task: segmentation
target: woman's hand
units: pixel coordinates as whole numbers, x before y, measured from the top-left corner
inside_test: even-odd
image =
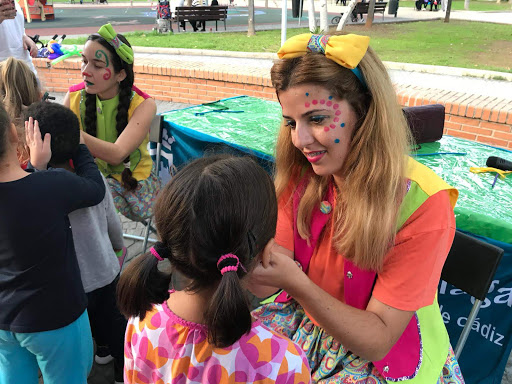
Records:
[[[32,117],[29,117],[29,120],[25,122],[26,143],[30,151],[30,161],[33,167],[39,170],[47,170],[47,165],[51,158],[51,135],[48,133],[45,134],[44,141],[41,137],[41,133],[37,121],[34,121]]]
[[[5,20],[14,19],[16,16],[17,12],[15,7],[13,3],[9,0],[0,0],[0,23],[1,23]]]
[[[24,36],[23,34],[23,46],[25,50],[29,50],[32,58],[36,58],[38,54],[38,50],[37,46],[34,41],[25,34]]]
[[[264,250],[261,257],[261,263],[251,272],[251,285],[258,285],[276,287],[288,291],[296,285],[301,283],[301,278],[307,278],[293,258],[293,252],[279,245],[271,240]]]

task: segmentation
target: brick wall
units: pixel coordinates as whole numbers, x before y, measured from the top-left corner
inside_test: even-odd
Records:
[[[271,85],[268,68],[248,73],[248,69],[225,66],[215,70],[207,68],[196,63],[168,62],[147,59],[134,66],[136,84],[144,91],[159,100],[195,104],[203,103],[240,95],[247,95],[276,101],[275,92]],[[446,110],[445,133],[451,135],[468,139],[512,150],[512,102],[496,98],[435,89],[426,89],[413,86],[396,86],[399,102],[403,106],[414,106],[437,103],[444,104]],[[35,59],[34,62],[44,86],[51,92],[66,92],[69,87],[81,81],[80,59],[69,59],[51,68],[47,68],[45,59]]]

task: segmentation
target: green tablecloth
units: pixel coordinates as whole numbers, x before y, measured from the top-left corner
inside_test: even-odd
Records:
[[[504,180],[498,179],[494,189],[490,189],[495,176],[491,173],[474,174],[469,171],[469,167],[484,167],[488,156],[497,156],[512,160],[512,152],[453,137],[445,136],[439,142],[422,144],[421,149],[416,152],[420,155],[432,153],[455,152],[466,153],[462,157],[453,154],[425,156],[416,156],[417,160],[431,168],[446,181],[458,189],[460,194],[455,211],[458,228],[479,235],[512,244],[512,174]],[[281,109],[279,103],[251,97],[237,97],[166,113],[165,120],[172,126],[176,133],[180,130],[197,133],[207,139],[212,138],[240,148],[246,148],[258,156],[273,156],[276,138],[281,120]]]
[[[446,181],[459,190],[459,197],[455,211],[457,228],[479,235],[512,244],[512,174],[504,179],[499,178],[492,190],[491,187],[495,177],[495,173],[486,173],[476,174],[469,171],[470,167],[485,167],[487,158],[492,155],[512,160],[512,152],[449,136],[445,136],[438,142],[423,144],[416,154],[443,153],[447,152],[466,153],[461,156],[451,154],[426,156],[417,156],[416,159],[433,170]]]

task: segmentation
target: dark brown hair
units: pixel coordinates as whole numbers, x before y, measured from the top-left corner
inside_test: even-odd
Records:
[[[134,83],[134,77],[133,64],[129,64],[122,60],[111,45],[107,41],[97,34],[93,34],[88,37],[87,41],[92,41],[101,44],[110,54],[112,64],[114,68],[114,72],[117,74],[124,69],[126,73],[126,77],[119,85],[119,101],[117,109],[116,122],[116,127],[118,138],[128,124],[128,112],[131,101],[132,87]],[[86,132],[95,137],[97,133],[96,96],[93,94],[86,94],[84,123]],[[137,186],[137,181],[132,175],[130,168],[125,168],[121,174],[123,187],[130,191],[134,190]],[[118,33],[117,36],[124,44],[131,46],[125,37]],[[123,162],[128,163],[130,159],[129,156]]]
[[[230,346],[250,330],[252,321],[247,297],[240,281],[254,266],[256,257],[275,234],[277,217],[277,204],[274,187],[270,177],[252,158],[217,155],[195,160],[176,174],[168,185],[161,191],[155,207],[155,224],[164,249],[162,256],[168,258],[173,268],[191,281],[184,290],[195,292],[212,289],[213,294],[204,314],[210,343],[219,347]],[[149,253],[133,261],[122,274],[118,288],[118,302],[121,312],[126,316],[138,316],[143,318],[153,303],[160,303],[167,299],[171,276],[157,270],[158,260]],[[228,253],[236,254],[247,273],[242,268],[221,274],[217,265],[219,258]],[[235,259],[225,259],[218,267],[236,264]]]

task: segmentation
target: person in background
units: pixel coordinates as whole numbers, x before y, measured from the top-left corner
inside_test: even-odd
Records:
[[[37,75],[34,65],[33,65],[31,57],[37,57],[38,50],[36,44],[25,33],[23,11],[16,0],[0,0],[0,61],[13,57],[24,61],[35,75]]]

